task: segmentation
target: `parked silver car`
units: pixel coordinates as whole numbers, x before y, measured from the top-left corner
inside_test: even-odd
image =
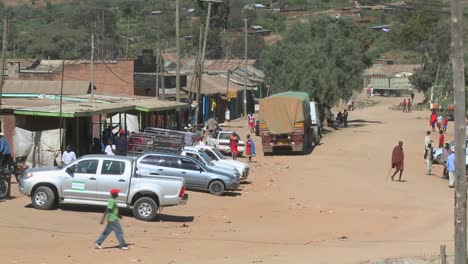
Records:
[[[19,182],[19,192],[31,197],[33,207],[38,209],[45,210],[51,209],[59,203],[81,204],[88,205],[107,205],[107,201],[110,196],[109,192],[113,187],[120,190],[117,202],[118,207],[133,208],[134,217],[141,220],[149,221],[155,218],[160,207],[171,206],[185,203],[188,197],[184,194],[185,188],[184,180],[180,177],[175,177],[162,174],[157,177],[152,177],[148,174],[136,174],[135,162],[132,158],[104,155],[86,155],[65,167],[49,167],[28,169]]]
[[[239,185],[239,178],[232,174],[218,171],[216,171],[203,163],[192,157],[166,153],[147,153],[137,159],[137,165],[138,171],[142,170],[156,176],[161,174],[164,175],[182,177],[185,181],[187,189],[198,190],[208,190],[211,194],[218,195],[222,195],[226,191],[234,191],[238,189]]]

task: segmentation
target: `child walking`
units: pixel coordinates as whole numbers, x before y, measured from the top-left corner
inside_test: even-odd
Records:
[[[250,134],[247,134],[246,139],[247,137],[246,148],[246,155],[248,158],[250,163],[252,159],[253,156],[254,158],[256,154],[255,150],[255,146],[253,141],[250,136]]]
[[[120,190],[116,189],[113,189],[110,191],[111,197],[108,201],[108,205],[106,210],[102,218],[100,223],[103,224],[105,219],[107,219],[107,224],[105,229],[95,243],[96,250],[102,248],[101,244],[113,230],[119,242],[119,248],[122,250],[128,250],[128,247],[124,239],[123,232],[120,224],[118,220],[119,218],[123,218],[119,214],[119,209],[117,205],[116,199]]]

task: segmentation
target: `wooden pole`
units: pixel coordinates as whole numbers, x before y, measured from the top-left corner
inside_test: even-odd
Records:
[[[246,118],[247,116],[247,62],[248,42],[248,34],[247,29],[248,31],[247,22],[247,18],[245,18],[244,20],[245,40],[245,46],[244,55],[245,59],[244,80],[243,102],[243,117]]]
[[[179,0],[176,0],[176,102],[180,102],[180,34],[179,15]]]
[[[3,19],[3,32],[1,60],[1,66],[0,64],[1,69],[0,80],[0,107],[1,109],[2,101],[3,90],[4,80],[4,72],[8,43],[8,20],[6,16]]]
[[[207,41],[209,27],[211,11],[211,7],[212,3],[210,1],[208,4],[208,10],[205,25],[205,29],[203,43],[202,54],[200,62],[200,69],[199,84],[197,88],[196,100],[197,104],[196,110],[195,113],[195,119],[197,125],[198,123],[198,116],[200,107],[201,89],[203,75],[203,71],[205,58]]]
[[[455,120],[454,124],[455,140],[455,195],[454,222],[455,232],[454,236],[455,244],[454,264],[467,264],[467,188],[466,183],[467,183],[465,162],[466,156],[465,147],[466,129],[465,118],[466,114],[465,105],[465,90],[464,67],[464,52],[463,35],[462,12],[462,4],[460,0],[451,0],[451,56],[453,72],[453,83],[455,107],[454,110]]]
[[[156,83],[155,90],[156,88],[155,95],[158,99],[159,97],[159,76],[160,72],[159,68],[160,64],[160,50],[158,46],[156,53],[156,73],[155,80],[156,78]]]
[[[162,100],[164,100],[166,99],[165,90],[165,69],[163,59],[161,52],[161,50],[159,50],[159,60],[161,72],[161,82],[162,96]]]
[[[63,86],[64,82],[65,60],[64,58],[62,61],[62,72],[61,79],[60,94],[59,117],[59,132],[60,148],[61,154],[63,151],[63,142],[64,144],[63,138],[64,134],[63,127],[63,115],[62,117],[63,109]]]
[[[91,43],[92,41],[91,58],[90,64],[91,72],[91,100],[94,100],[94,52],[95,48],[94,43],[94,34],[92,34]]]
[[[444,264],[448,263],[446,261],[446,247],[445,245],[441,245],[440,248],[440,264]]]

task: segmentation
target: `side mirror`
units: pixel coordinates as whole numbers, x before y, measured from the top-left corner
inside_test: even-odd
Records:
[[[73,167],[68,167],[67,169],[66,167],[66,172],[71,175],[75,174],[74,173],[74,171]]]

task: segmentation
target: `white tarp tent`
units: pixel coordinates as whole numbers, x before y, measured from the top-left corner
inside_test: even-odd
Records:
[[[139,122],[138,117],[134,115],[126,114],[126,115],[122,113],[121,115],[120,113],[120,121],[119,118],[119,114],[112,116],[112,125],[115,126],[120,123],[123,129],[125,129],[125,115],[126,117],[126,121],[127,129],[130,133],[133,132],[139,132]],[[120,129],[118,127],[113,130],[113,133],[117,133]],[[106,121],[109,126],[110,123],[110,118],[107,118]],[[102,128],[105,129],[105,127]]]
[[[27,157],[26,164],[31,167],[54,166],[54,159],[58,165],[61,161],[60,140],[60,129],[41,131],[30,131],[16,127],[14,132],[13,139],[14,153],[16,157]]]

